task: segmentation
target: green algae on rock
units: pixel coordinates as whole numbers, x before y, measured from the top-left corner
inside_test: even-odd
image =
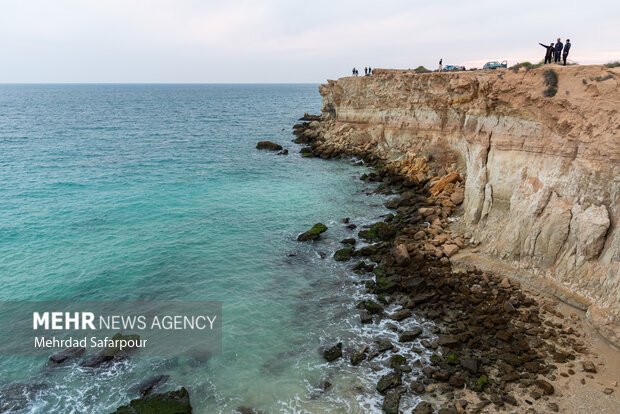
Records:
[[[299,235],[297,239],[299,241],[304,241],[317,240],[323,232],[327,231],[328,227],[321,223],[317,223],[309,230]]]
[[[353,248],[344,248],[336,251],[333,256],[335,261],[346,261],[350,260],[354,250]]]

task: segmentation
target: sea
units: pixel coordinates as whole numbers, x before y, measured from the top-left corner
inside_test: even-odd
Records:
[[[76,362],[49,369],[46,357],[0,356],[0,388],[20,383],[45,385],[14,413],[109,413],[137,396],[131,387],[156,374],[170,376],[157,392],[186,387],[195,413],[233,413],[241,405],[268,413],[380,413],[382,398],[375,389],[376,382],[388,369],[389,352],[353,368],[346,357],[380,337],[397,339],[389,320],[362,326],[355,305],[365,297],[364,280],[371,278],[351,272],[352,262],[335,262],[331,256],[345,238],[355,237],[358,230],[386,215],[385,197],[374,193],[374,186],[358,179],[367,170],[355,160],[331,161],[301,158],[298,145],[293,143],[292,127],[305,112],[320,113],[321,101],[317,84],[152,85],[138,84],[40,84],[0,86],[0,301],[217,301],[222,303],[222,353],[201,359],[135,356],[106,370],[82,370]],[[317,242],[297,242],[296,236],[320,221],[330,228]],[[330,364],[322,358],[321,349],[342,341],[346,356]],[[255,149],[257,141],[272,140],[290,151],[287,156]],[[359,227],[354,231],[342,224],[345,217]],[[401,403],[405,407],[415,404],[406,398]]]

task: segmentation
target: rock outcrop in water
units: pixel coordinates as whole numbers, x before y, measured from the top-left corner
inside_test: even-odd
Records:
[[[620,164],[618,68],[599,66],[553,66],[559,80],[555,97],[544,97],[544,69],[417,74],[411,71],[375,70],[372,76],[343,78],[320,86],[324,106],[321,120],[313,120],[296,128],[297,142],[310,145],[306,153],[324,158],[344,155],[385,162],[383,168],[415,184],[428,181],[428,169],[439,169],[441,181],[427,183],[430,191],[448,195],[451,207],[461,205],[460,220],[452,226],[472,234],[471,243],[480,246],[468,253],[457,252],[459,246],[443,246],[453,262],[498,270],[524,281],[542,286],[568,302],[588,310],[589,316],[601,333],[615,344],[620,344],[620,232],[617,227],[620,210]],[[452,176],[440,173],[443,167],[456,172]]]

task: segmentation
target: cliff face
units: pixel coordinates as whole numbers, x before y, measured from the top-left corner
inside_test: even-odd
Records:
[[[535,284],[544,284],[562,298],[585,309],[600,332],[615,344],[620,344],[620,231],[617,226],[620,213],[620,96],[617,81],[620,70],[597,66],[553,66],[558,78],[558,91],[554,97],[543,97],[545,68],[515,72],[511,70],[418,74],[409,71],[376,70],[372,76],[343,78],[321,86],[325,122],[321,132],[324,147],[371,153],[390,162],[398,171],[415,181],[425,174],[430,163],[447,171],[456,170],[466,177],[462,213],[455,226],[471,233],[479,244],[478,263],[489,261],[506,265],[515,273]]]

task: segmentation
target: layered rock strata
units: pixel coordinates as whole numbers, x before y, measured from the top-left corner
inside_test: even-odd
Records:
[[[510,274],[532,284],[543,286],[567,302],[585,309],[598,330],[614,344],[620,345],[620,233],[617,229],[620,212],[620,96],[617,79],[620,69],[601,66],[551,66],[537,69],[417,74],[411,71],[376,69],[372,76],[343,78],[320,86],[323,103],[323,117],[300,130],[298,142],[309,142],[311,146],[302,150],[303,156],[316,155],[325,158],[343,154],[383,163],[389,172],[405,178],[405,183],[421,183],[438,172],[443,181],[431,183],[437,193],[450,198],[451,204],[463,206],[456,210],[454,228],[472,234],[472,243],[479,246],[467,254],[450,252],[451,260],[483,265],[488,262],[503,264]],[[556,73],[558,80],[557,95],[545,97],[544,72],[550,68]],[[463,186],[449,176],[451,172],[465,178]]]

